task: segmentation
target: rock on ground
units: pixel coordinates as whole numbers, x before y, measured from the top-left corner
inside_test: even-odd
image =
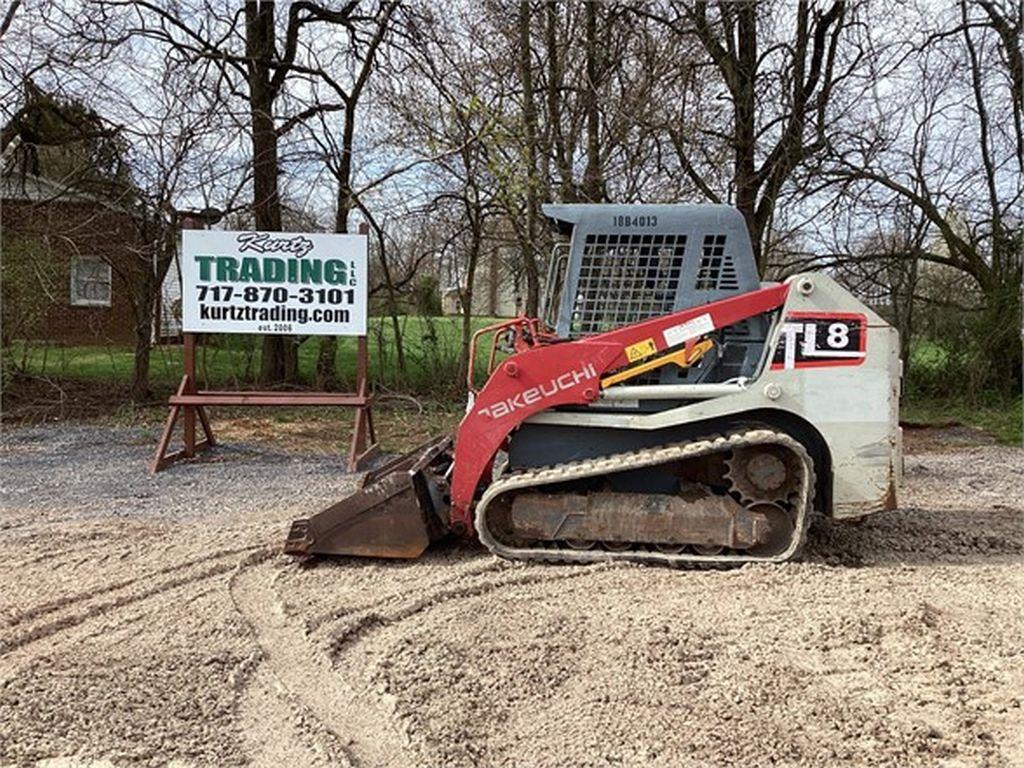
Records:
[[[135,429],[60,426],[6,430],[0,463],[0,764],[351,765],[364,766],[716,766],[736,764],[795,766],[1024,766],[1024,570],[1020,569],[1024,534],[1024,452],[999,446],[947,445],[909,456],[901,509],[854,526],[817,524],[802,562],[718,572],[676,571],[638,566],[548,566],[505,563],[469,545],[447,544],[415,562],[333,560],[302,567],[275,552],[291,519],[318,509],[352,487],[336,458],[222,447],[209,459],[149,477],[145,467],[155,436]]]

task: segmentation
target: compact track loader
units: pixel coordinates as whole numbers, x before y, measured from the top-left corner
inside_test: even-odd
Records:
[[[468,407],[455,436],[436,439],[366,475],[358,492],[319,513],[293,523],[284,550],[298,556],[322,554],[407,558],[419,556],[434,539],[447,535],[475,536],[495,554],[512,559],[581,562],[617,560],[714,566],[759,561],[781,562],[797,556],[813,513],[851,520],[895,506],[902,461],[898,411],[901,365],[896,331],[824,273],[798,274],[781,283],[761,283],[744,221],[737,211],[723,205],[545,205],[545,213],[571,242],[555,248],[547,275],[544,318],[518,317],[475,334],[470,356],[475,359],[483,338],[490,338],[487,382],[477,389],[470,365]]]

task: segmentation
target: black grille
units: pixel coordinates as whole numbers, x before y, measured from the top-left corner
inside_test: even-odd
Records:
[[[570,336],[575,337],[598,333],[671,312],[676,298],[686,243],[686,235],[660,234],[591,234],[586,237],[570,326]]]
[[[739,286],[735,265],[731,254],[725,254],[726,235],[705,235],[703,243],[701,260],[698,270],[695,285],[695,290],[737,290]]]

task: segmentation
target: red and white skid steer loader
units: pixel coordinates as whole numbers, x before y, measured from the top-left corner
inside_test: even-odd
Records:
[[[487,383],[475,389],[470,365],[468,407],[455,436],[438,439],[365,475],[359,491],[321,512],[293,523],[284,550],[298,556],[322,554],[412,558],[444,534],[474,535],[495,554],[506,558],[571,562],[622,560],[701,566],[788,560],[798,555],[813,513],[849,520],[894,507],[902,465],[898,407],[901,366],[897,332],[825,273],[798,274],[781,283],[761,283],[742,216],[727,206],[638,205],[548,205],[544,212],[572,241],[555,249],[547,276],[544,319],[518,317],[477,333],[470,357],[477,356],[480,338],[491,338]]]

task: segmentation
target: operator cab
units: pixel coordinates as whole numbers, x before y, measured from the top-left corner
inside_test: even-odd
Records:
[[[723,205],[662,205],[546,204],[542,209],[558,232],[570,239],[554,247],[548,269],[542,315],[562,338],[580,338],[758,289],[761,285],[745,221],[736,209]],[[761,365],[769,326],[765,317],[755,317],[711,335],[715,347],[694,366],[685,368],[669,365],[622,385],[719,383],[754,376]]]

